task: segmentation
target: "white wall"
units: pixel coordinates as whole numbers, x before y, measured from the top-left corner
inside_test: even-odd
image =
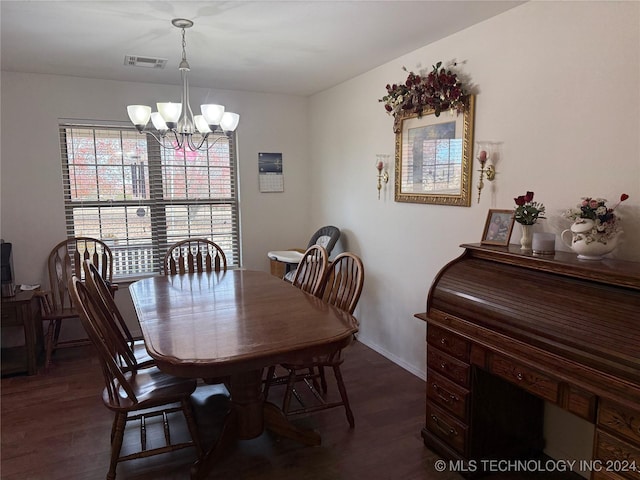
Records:
[[[640,262],[640,4],[636,2],[531,2],[397,59],[363,75],[311,98],[312,206],[313,224],[332,222],[344,230],[347,247],[362,256],[366,269],[365,288],[356,314],[362,324],[359,339],[424,378],[425,374],[425,324],[412,316],[425,310],[427,290],[440,267],[461,253],[460,244],[479,242],[488,208],[514,208],[513,198],[530,190],[547,206],[547,218],[534,228],[558,233],[569,224],[559,217],[562,211],[575,205],[583,195],[609,198],[611,206],[623,191],[632,197],[619,208],[626,234],[625,244],[613,255]],[[393,201],[393,174],[380,202],[377,198],[375,161],[377,153],[394,154],[392,119],[377,100],[385,94],[385,84],[405,81],[402,65],[413,71],[456,58],[477,88],[475,126],[475,139],[503,141],[503,158],[497,166],[497,180],[484,189],[479,205],[474,194],[471,208],[399,203]],[[519,242],[520,228],[516,224],[511,242]],[[474,163],[474,193],[478,164]]]

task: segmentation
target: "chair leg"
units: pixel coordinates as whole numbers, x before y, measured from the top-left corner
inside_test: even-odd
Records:
[[[355,424],[354,417],[349,404],[347,393],[341,373],[339,365],[334,365],[333,368],[339,391],[342,401],[344,405],[346,414],[350,427],[354,428]]]
[[[308,378],[311,378],[313,386],[314,389],[319,392],[321,388],[319,382],[318,384],[318,379],[321,375],[322,367],[318,367],[318,374],[316,374],[315,367],[310,367],[308,370]]]
[[[57,346],[59,339],[61,329],[62,321],[60,320],[56,320],[55,323],[54,345],[54,351]]]
[[[181,401],[183,411],[191,436],[195,446],[198,458],[202,458],[203,454],[203,451],[199,435],[199,432],[195,420],[193,412],[192,406],[188,398]]]
[[[264,399],[266,400],[268,397],[269,389],[270,391],[271,382],[275,377],[275,372],[276,366],[270,366],[268,369],[265,381],[263,392]]]
[[[45,368],[45,372],[48,372],[51,362],[51,357],[53,352],[54,346],[54,340],[55,336],[56,324],[59,323],[59,320],[50,320],[47,330],[46,339],[45,343],[46,343]]]
[[[296,372],[294,369],[290,369],[285,393],[283,400],[282,409],[285,415],[288,414],[290,407],[291,397],[294,391],[295,384],[296,380]]]
[[[125,426],[127,418],[127,413],[117,412],[114,422],[112,434],[111,455],[109,471],[107,475],[107,480],[115,480],[116,474],[116,468],[118,461],[123,441]]]
[[[326,394],[328,389],[325,375],[324,366],[320,366],[318,367],[320,379],[323,394]]]
[[[113,445],[114,440],[116,432],[118,421],[119,418],[118,415],[115,415],[113,420],[110,438],[110,444]]]

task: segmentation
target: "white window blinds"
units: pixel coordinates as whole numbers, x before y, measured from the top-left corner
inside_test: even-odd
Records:
[[[109,245],[114,255],[114,278],[123,278],[153,274],[161,271],[161,264],[168,246],[178,241],[191,237],[207,238],[219,244],[224,250],[229,267],[239,266],[240,250],[235,138],[220,140],[207,151],[169,150],[162,148],[151,138],[128,129],[112,127],[60,124],[60,138],[67,233],[69,237],[88,236],[101,239]]]

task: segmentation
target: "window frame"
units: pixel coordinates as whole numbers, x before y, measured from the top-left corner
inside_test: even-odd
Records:
[[[223,188],[227,188],[231,196],[188,197],[187,177],[185,173],[185,189],[186,197],[166,198],[164,194],[165,179],[162,168],[168,168],[171,162],[163,157],[163,149],[150,134],[142,133],[146,138],[147,165],[146,180],[147,197],[141,200],[136,198],[126,199],[127,186],[125,180],[122,184],[124,200],[73,200],[72,193],[71,170],[67,139],[74,129],[91,130],[95,147],[99,138],[108,138],[95,135],[100,131],[117,132],[122,143],[123,133],[140,135],[133,127],[99,122],[86,122],[60,119],[59,123],[60,155],[62,166],[62,182],[64,201],[66,231],[69,238],[87,235],[78,231],[74,218],[74,210],[80,208],[97,209],[98,215],[112,207],[138,207],[142,204],[149,209],[150,234],[150,243],[147,249],[151,251],[150,256],[153,270],[143,269],[144,262],[139,260],[132,263],[129,257],[134,257],[135,239],[127,233],[124,246],[116,246],[102,233],[106,226],[100,220],[97,225],[100,235],[90,235],[106,242],[112,250],[123,251],[127,259],[124,267],[118,268],[114,258],[114,280],[123,280],[128,281],[155,275],[163,272],[163,261],[165,253],[170,245],[191,235],[185,236],[174,235],[170,239],[167,210],[171,207],[196,206],[211,206],[211,230],[208,235],[198,234],[193,237],[204,237],[219,243],[216,238],[224,235],[226,248],[221,244],[227,256],[229,268],[241,267],[240,209],[239,204],[237,145],[235,132],[228,137],[228,165],[229,171],[228,182],[223,184]],[[228,231],[222,233],[213,231],[214,219],[218,218],[214,212],[216,206],[228,207],[230,211],[231,225]],[[209,190],[213,184],[211,179],[217,167],[208,152],[206,166]],[[184,229],[190,230],[199,226],[196,221],[192,222],[187,215],[176,219],[188,219]],[[121,152],[121,164],[123,175],[126,166],[125,153]],[[96,174],[96,185],[100,185],[98,173]],[[99,163],[96,154],[95,163],[97,170]],[[185,165],[189,158],[185,153]],[[126,228],[129,228],[128,220],[125,220]],[[136,265],[141,269],[136,271]]]

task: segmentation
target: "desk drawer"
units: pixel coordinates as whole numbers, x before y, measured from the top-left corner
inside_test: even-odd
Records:
[[[468,427],[458,420],[428,402],[427,405],[427,411],[426,426],[429,431],[447,443],[452,448],[464,455],[465,451],[467,431]]]
[[[633,446],[606,433],[596,428],[595,451],[594,457],[601,461],[602,469],[625,479],[636,480],[640,480],[640,448]]]
[[[433,371],[429,369],[427,371],[427,398],[437,405],[451,413],[462,420],[466,420],[467,416],[467,406],[469,395],[469,391],[459,386]]]
[[[610,431],[624,437],[633,443],[640,445],[640,412],[616,404],[607,400],[601,400],[598,412],[598,425],[605,428]]]
[[[560,396],[561,397],[560,406],[568,411],[585,419],[593,424],[596,420],[597,397],[596,395],[569,384],[562,384]]]
[[[558,393],[559,385],[556,380],[528,367],[503,357],[496,356],[491,359],[491,372],[528,391],[542,398],[554,403],[558,403]]]
[[[469,376],[470,366],[450,356],[436,348],[429,346],[427,348],[427,367],[447,377],[460,385],[467,387],[469,384]]]
[[[427,342],[432,345],[458,359],[467,363],[469,362],[470,347],[470,343],[461,337],[458,336],[441,328],[429,324],[427,328]]]

